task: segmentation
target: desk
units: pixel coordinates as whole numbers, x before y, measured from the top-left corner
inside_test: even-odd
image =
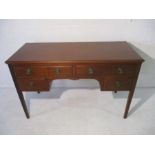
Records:
[[[125,108],[124,117],[126,119],[128,112],[134,92],[142,62],[144,61],[128,44],[127,42],[67,42],[65,43],[26,43],[14,54],[6,61],[9,67],[16,89],[23,108],[27,118],[31,117],[30,116],[23,95],[23,91],[35,91],[39,92],[44,91],[49,91],[52,81],[56,79],[95,79],[99,82],[101,91],[129,91],[127,103]]]

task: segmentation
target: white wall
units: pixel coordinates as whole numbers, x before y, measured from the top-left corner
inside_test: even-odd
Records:
[[[147,61],[143,64],[138,83],[139,87],[155,87],[155,20],[0,20],[0,87],[10,87],[14,86],[7,65],[3,63],[7,58],[11,56],[16,50],[26,42],[56,42],[79,41],[127,41],[131,43],[133,48]],[[89,87],[98,86],[97,82],[92,80],[87,82],[80,80],[76,81],[55,81],[53,85],[57,87],[83,86]]]

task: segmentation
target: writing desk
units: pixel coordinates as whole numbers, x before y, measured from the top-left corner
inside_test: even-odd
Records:
[[[95,79],[99,82],[101,91],[129,91],[128,98],[124,114],[124,118],[128,117],[127,116],[128,112],[134,92],[141,65],[144,60],[131,48],[129,46],[127,42],[68,42],[64,43],[27,43],[24,45],[14,54],[6,61],[9,67],[16,89],[23,108],[27,118],[31,117],[30,116],[23,95],[22,91],[49,91],[50,87],[52,81],[56,79],[70,79],[74,80],[79,79]]]

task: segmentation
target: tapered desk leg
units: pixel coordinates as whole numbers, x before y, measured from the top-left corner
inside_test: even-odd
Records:
[[[136,76],[132,85],[132,87],[130,91],[129,92],[129,93],[126,106],[124,114],[124,118],[127,118],[128,113],[131,103],[135,89],[138,77],[141,66],[141,63],[138,67],[137,72],[137,76]]]
[[[20,90],[16,81],[16,79],[11,65],[9,65],[9,68],[14,82],[18,95],[22,105],[24,111],[27,118],[31,118],[30,117],[27,106],[26,105],[26,104],[22,91]]]
[[[16,87],[17,92],[22,105],[24,111],[27,118],[31,118],[30,117],[26,103],[23,95],[22,91],[21,91]]]
[[[133,90],[130,90],[128,97],[126,106],[124,114],[124,118],[127,118],[128,113],[131,103],[133,96],[134,92],[134,88]]]

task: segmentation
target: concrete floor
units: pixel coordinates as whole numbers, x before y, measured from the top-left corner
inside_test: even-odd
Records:
[[[116,95],[112,92],[102,92],[98,89],[69,89],[57,88],[53,89],[49,92],[43,92],[39,94],[35,93],[26,93],[25,95],[30,111],[31,118],[26,120],[23,110],[21,106],[16,92],[14,88],[0,88],[0,134],[155,134],[155,89],[151,88],[142,88],[136,89],[135,93],[130,110],[129,115],[127,119],[123,119],[123,114],[125,106],[128,93],[126,92],[118,92]]]

